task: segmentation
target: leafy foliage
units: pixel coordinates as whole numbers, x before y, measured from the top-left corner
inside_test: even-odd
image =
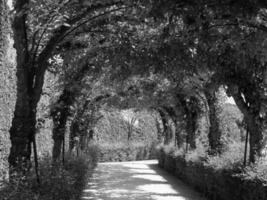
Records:
[[[11,180],[14,182],[7,183],[5,187],[1,189],[1,198],[5,200],[9,199],[12,200],[18,200],[24,198],[30,200],[45,200],[60,199],[64,200],[68,199],[73,200],[79,198],[84,186],[87,182],[87,178],[91,176],[94,168],[96,165],[95,156],[92,152],[91,155],[76,157],[68,157],[66,160],[65,166],[61,166],[58,168],[56,174],[51,164],[51,159],[48,157],[44,157],[40,163],[40,173],[41,183],[39,186],[36,182],[34,172],[31,172],[28,176],[23,179]]]
[[[13,20],[14,35],[17,52],[17,69],[24,73],[18,73],[18,95],[14,121],[11,131],[12,149],[10,159],[12,165],[17,165],[16,160],[26,160],[30,158],[31,151],[22,153],[17,146],[25,150],[33,141],[36,122],[36,108],[41,96],[46,70],[59,76],[58,85],[59,95],[54,97],[51,112],[54,122],[54,139],[59,142],[54,146],[60,152],[68,120],[72,123],[72,136],[87,137],[90,131],[99,125],[103,110],[108,107],[124,109],[148,109],[157,111],[160,117],[154,127],[162,125],[161,127],[166,137],[165,143],[173,142],[186,151],[191,158],[195,158],[195,148],[205,154],[209,147],[217,152],[216,147],[224,143],[226,149],[231,143],[241,139],[235,121],[240,115],[228,119],[229,111],[223,110],[218,115],[215,95],[209,98],[209,94],[213,94],[222,86],[227,90],[227,94],[233,97],[244,118],[250,134],[250,161],[255,163],[263,147],[263,137],[266,127],[266,72],[266,29],[267,4],[263,1],[182,1],[151,1],[107,0],[78,0],[51,1],[23,0],[16,2]],[[219,134],[217,121],[213,130],[207,130],[218,116],[223,134]],[[24,132],[23,145],[16,144],[16,138],[20,136],[20,131]],[[132,137],[132,124],[125,123],[128,130],[128,139]],[[115,141],[119,131],[112,127],[110,133]],[[223,150],[220,158],[224,162],[224,156],[229,157]],[[26,130],[17,130],[21,126]]]

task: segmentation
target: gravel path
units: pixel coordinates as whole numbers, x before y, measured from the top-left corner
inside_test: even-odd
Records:
[[[164,171],[158,168],[156,160],[152,160],[150,161],[120,162],[112,163],[99,163],[92,178],[90,180],[87,186],[83,191],[82,200],[146,200],[204,200],[206,199],[176,178]]]

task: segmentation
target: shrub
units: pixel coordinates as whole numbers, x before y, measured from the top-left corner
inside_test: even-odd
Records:
[[[84,184],[86,183],[87,179],[92,173],[92,171],[96,165],[94,158],[83,155],[79,157],[70,156],[66,158],[64,166],[52,166],[50,157],[44,158],[40,163],[40,175],[41,181],[40,185],[37,184],[35,176],[33,170],[25,177],[21,177],[17,180],[12,180],[12,182],[8,183],[6,187],[2,189],[0,196],[4,200],[58,200],[75,200],[79,198],[83,189]]]
[[[159,156],[159,165],[194,187],[210,199],[223,200],[267,200],[267,172],[266,165],[264,161],[259,162],[252,166],[244,168],[242,167],[243,147],[240,143],[233,143],[228,146],[228,149],[219,156],[211,156],[202,157],[200,151],[197,150],[189,153],[190,156],[182,154],[181,150],[174,153],[171,151],[169,146],[160,148],[158,152]],[[195,159],[200,158],[202,159]]]
[[[137,142],[132,142],[128,143],[124,142],[119,142],[115,143],[104,143],[100,145],[101,144],[98,145],[99,151],[98,155],[99,157],[99,161],[103,162],[118,161],[130,161],[141,160],[156,159],[156,147],[155,143]]]
[[[225,170],[240,171],[240,170],[242,167],[243,163],[244,149],[244,145],[240,142],[235,142],[228,144],[223,153],[222,151],[222,154],[214,156],[211,156],[207,157],[207,161],[206,161],[205,165],[217,170]]]

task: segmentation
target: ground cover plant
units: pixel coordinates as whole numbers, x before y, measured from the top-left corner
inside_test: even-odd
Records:
[[[79,199],[86,184],[88,180],[91,176],[97,164],[95,159],[96,155],[90,154],[92,155],[83,155],[78,157],[68,156],[66,157],[64,165],[53,166],[51,158],[47,157],[43,158],[39,163],[39,183],[37,182],[36,175],[34,171],[29,172],[28,174],[23,177],[18,177],[10,182],[6,183],[0,191],[1,199],[6,200],[20,200],[24,199],[31,200],[52,200],[56,199],[61,200],[72,200]]]

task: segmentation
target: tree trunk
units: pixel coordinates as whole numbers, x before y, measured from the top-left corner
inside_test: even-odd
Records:
[[[197,116],[196,117],[196,128],[195,132],[196,142],[196,146],[203,149],[204,151],[208,150],[209,145],[209,141],[208,136],[210,120],[209,119],[209,108],[207,99],[203,91],[196,91],[195,97],[196,101],[196,107],[195,111]]]
[[[260,124],[257,124],[257,120],[255,116],[251,115],[246,115],[245,118],[245,120],[247,124],[249,133],[250,133],[249,142],[250,146],[249,161],[253,163],[255,163],[256,159],[261,156],[261,152],[263,148],[263,144],[262,143],[263,139],[263,135],[262,128]]]
[[[75,146],[77,142],[76,140],[75,142],[75,137],[78,137],[79,127],[79,126],[78,122],[74,119],[72,123],[71,124],[70,138],[69,143],[69,147],[70,145],[69,151],[71,152],[73,151]]]
[[[190,111],[187,112],[187,135],[188,133],[187,138],[187,142],[190,146],[191,149],[196,149],[196,132],[197,114],[196,112],[190,110]]]
[[[166,109],[166,106],[164,109],[164,107],[162,108],[158,108],[159,113],[162,119],[163,126],[164,130],[164,144],[171,144],[169,143],[174,142],[174,138],[175,132],[174,122]]]
[[[177,114],[174,108],[173,107],[169,107],[165,106],[163,108],[166,112],[168,115],[170,119],[169,122],[170,130],[169,139],[168,137],[169,141],[169,142],[174,143],[175,145],[179,144],[177,142],[178,129],[177,124],[178,123],[177,118]]]
[[[186,125],[185,127],[186,131],[186,145],[190,147],[191,149],[195,149],[196,147],[196,140],[197,122],[197,118],[198,114],[196,108],[195,102],[194,102],[193,98],[190,98],[189,101],[184,100],[186,99],[181,99],[180,101],[182,106],[183,106],[186,118],[185,117]]]
[[[82,141],[83,139],[87,140],[87,134],[85,134],[85,138],[82,138],[80,127],[79,120],[81,120],[82,117],[88,108],[88,107],[91,102],[91,100],[86,100],[82,107],[82,109],[77,111],[77,113],[74,119],[72,120],[71,125],[70,138],[69,145],[70,147],[69,151],[72,152],[75,146],[78,148],[79,148],[77,141],[75,141],[75,136],[77,139],[77,137],[79,138],[79,142],[81,145],[82,146],[86,146],[84,145],[86,141]],[[89,125],[85,126],[88,127],[88,126]],[[87,130],[82,130],[85,131]]]
[[[54,143],[53,150],[52,155],[53,153],[53,162],[55,163],[59,162],[61,153],[62,145],[65,137],[65,133],[67,121],[69,116],[70,116],[70,106],[73,104],[74,100],[74,93],[65,89],[59,99],[54,108],[52,109],[51,114],[53,118],[54,127],[53,128],[53,137]]]
[[[191,96],[186,102],[184,99],[180,99],[181,106],[183,107],[186,118],[185,117],[186,124],[185,128],[187,133],[186,139],[187,143],[191,149],[195,149],[198,147],[202,147],[206,149],[207,149],[208,145],[208,139],[207,132],[209,121],[207,115],[208,110],[207,101],[203,93],[198,92],[193,96]]]
[[[65,136],[65,128],[67,120],[67,116],[68,117],[66,113],[66,109],[64,109],[60,111],[60,115],[58,116],[56,116],[60,118],[58,119],[55,117],[53,117],[54,126],[53,129],[52,134],[53,132],[53,138],[54,142],[52,156],[53,154],[53,162],[55,163],[59,161],[60,159],[61,152],[62,148],[63,141]]]
[[[250,134],[249,144],[250,144],[249,158],[250,162],[255,163],[257,158],[261,156],[261,152],[263,148],[263,140],[264,122],[260,119],[260,115],[259,110],[256,106],[250,105],[247,104],[242,96],[242,94],[238,88],[238,91],[233,92],[233,88],[230,93],[233,97],[238,107],[244,115],[244,119],[247,125],[248,130]],[[258,104],[259,99],[254,99],[254,104]],[[249,99],[247,98],[245,97],[245,99]]]
[[[158,113],[159,112],[162,122],[163,127],[162,136],[161,136],[163,140],[163,143],[166,144],[167,144],[167,141],[166,136],[167,138],[168,125],[165,114],[160,108],[157,108]]]
[[[209,123],[210,123],[208,136],[209,140],[210,152],[212,154],[216,154],[221,152],[222,149],[221,134],[222,136],[221,131],[219,127],[218,108],[218,99],[217,99],[215,90],[211,91],[207,91],[205,92],[205,96],[206,96],[209,108]]]
[[[16,67],[17,71],[16,75],[17,77],[17,96],[14,114],[14,116],[10,130],[10,137],[12,146],[9,157],[10,168],[18,172],[22,169],[27,168],[30,162],[30,157],[31,153],[30,148],[33,136],[35,134],[36,114],[37,105],[41,96],[45,73],[48,66],[48,61],[51,56],[54,49],[61,40],[62,36],[70,29],[65,26],[60,26],[55,33],[49,40],[46,45],[36,57],[31,55],[30,56],[29,48],[27,20],[29,11],[29,0],[20,0],[18,1],[14,1],[14,7],[15,13],[13,21],[14,45],[17,54],[16,59],[17,63]],[[77,22],[81,18],[77,18],[73,23]],[[81,16],[82,19],[85,16]]]
[[[155,117],[155,123],[157,131],[157,138],[160,144],[163,140],[162,141],[162,137],[163,133],[161,132],[163,132],[161,128],[160,123],[157,117]]]
[[[14,115],[14,117],[12,121],[12,125],[10,129],[11,148],[9,158],[9,163],[11,166],[11,173],[12,170],[24,172],[31,167],[30,161],[31,153],[31,144],[33,140],[35,132],[36,116],[36,112],[34,109],[30,109],[31,107],[27,101],[21,99],[18,94]]]
[[[27,25],[26,27],[27,16],[27,12],[25,12],[25,6],[26,8],[30,0],[21,0],[15,2],[15,7],[16,13],[23,13],[15,15],[13,23],[14,41],[14,46],[16,50],[17,56],[17,64],[16,68],[17,70],[16,74],[17,78],[17,97],[15,107],[14,116],[12,121],[12,125],[10,129],[11,148],[9,157],[10,171],[23,172],[30,167],[31,148],[31,144],[33,140],[35,132],[36,118],[36,113],[37,105],[40,99],[41,95],[45,72],[46,71],[39,71],[34,69],[44,68],[45,70],[46,62],[42,62],[34,63],[30,58],[28,48]],[[36,72],[40,73],[38,79],[36,79]]]
[[[178,101],[175,108],[174,106],[174,108],[176,115],[176,134],[175,132],[176,138],[176,143],[178,147],[178,148],[182,147],[185,142],[187,143],[188,141],[188,136],[186,128],[187,127],[186,112],[186,102],[182,96],[178,95],[177,94]]]
[[[177,97],[183,114],[182,115],[182,120],[184,124],[184,131],[183,140],[185,143],[186,149],[186,153],[189,149],[190,144],[189,144],[192,140],[190,136],[192,135],[192,131],[191,128],[193,128],[192,125],[192,120],[189,118],[191,117],[190,108],[189,109],[188,104],[184,95],[180,95],[178,92]],[[194,144],[191,145],[194,146]]]

